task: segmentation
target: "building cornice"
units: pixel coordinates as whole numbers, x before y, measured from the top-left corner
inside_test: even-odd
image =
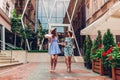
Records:
[[[10,24],[10,20],[8,16],[4,13],[4,12],[0,7],[0,16],[9,24]]]

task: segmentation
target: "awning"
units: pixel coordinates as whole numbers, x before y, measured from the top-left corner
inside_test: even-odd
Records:
[[[85,28],[81,30],[80,35],[97,35],[97,31],[100,30],[103,35],[107,30],[108,29],[110,29],[114,36],[115,35],[120,35],[120,1],[117,1],[104,15],[95,21]]]

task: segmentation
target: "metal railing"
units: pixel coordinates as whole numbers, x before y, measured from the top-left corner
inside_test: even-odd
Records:
[[[10,50],[10,56],[9,54],[10,58],[10,63],[14,62],[13,61],[13,59],[12,50],[16,48],[17,47],[15,47],[11,44],[10,43],[6,43],[0,40],[0,44],[1,42],[0,47],[0,53],[3,47],[3,44],[5,44],[5,50]],[[6,53],[5,52],[5,54],[6,54]],[[8,54],[7,55],[8,57]]]

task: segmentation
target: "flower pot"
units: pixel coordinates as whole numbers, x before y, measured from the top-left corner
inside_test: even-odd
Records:
[[[108,69],[106,69],[104,68],[102,63],[102,59],[95,59],[97,60],[92,60],[92,71],[99,73],[99,74],[104,75],[108,74]]]
[[[120,80],[120,67],[118,68],[112,68],[112,80]]]

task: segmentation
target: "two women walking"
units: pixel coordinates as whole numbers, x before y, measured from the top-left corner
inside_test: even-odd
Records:
[[[49,37],[49,38],[50,45],[48,53],[50,54],[51,68],[50,72],[54,72],[55,69],[57,64],[58,54],[62,54],[61,53],[59,46],[60,45],[64,45],[64,50],[65,60],[67,68],[67,72],[71,72],[71,61],[73,49],[72,46],[73,45],[72,32],[70,31],[66,32],[66,34],[65,41],[63,43],[59,43],[58,40],[56,30],[56,28],[55,28],[51,30],[51,37]]]

